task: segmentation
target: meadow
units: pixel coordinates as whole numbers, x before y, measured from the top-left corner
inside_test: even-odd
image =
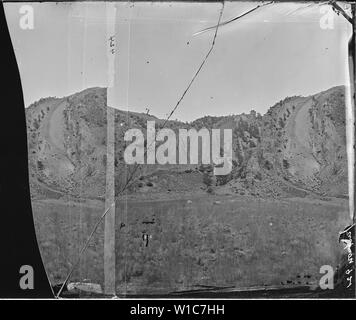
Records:
[[[305,198],[263,199],[246,196],[227,196],[206,195],[195,198],[138,201],[122,199],[116,207],[116,291],[121,294],[141,294],[164,293],[210,287],[239,287],[285,285],[318,285],[321,276],[320,269],[322,265],[332,265],[335,269],[339,262],[343,248],[338,242],[338,232],[349,224],[346,200],[330,198],[325,201]],[[97,200],[81,200],[61,199],[33,200],[32,204],[38,241],[48,275],[52,284],[61,283],[78,257],[79,251],[104,209],[104,204]],[[103,284],[103,222],[99,227],[80,263],[72,276],[71,281],[85,281]]]

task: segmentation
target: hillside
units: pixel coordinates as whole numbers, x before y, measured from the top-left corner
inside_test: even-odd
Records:
[[[206,116],[189,123],[170,121],[165,126],[176,131],[183,128],[233,129],[233,171],[227,176],[213,177],[211,165],[142,165],[135,173],[136,179],[129,189],[128,194],[134,197],[142,197],[166,194],[173,195],[187,192],[248,195],[264,197],[276,197],[318,195],[344,197],[347,193],[347,180],[345,142],[345,110],[344,87],[339,86],[308,97],[295,96],[287,98],[271,107],[265,115],[261,115],[252,110],[249,114],[245,114],[216,117]],[[90,198],[102,198],[105,193],[106,141],[106,88],[91,88],[64,98],[45,98],[31,105],[26,111],[28,133],[29,163],[31,179],[31,189],[33,197],[62,197],[68,195],[73,197]],[[115,110],[116,139],[115,152],[115,165],[116,193],[119,193],[127,178],[135,168],[124,163],[123,152],[127,144],[123,140],[124,133],[130,128],[139,128],[145,133],[147,120],[155,120],[157,127],[161,126],[164,120],[142,113]]]

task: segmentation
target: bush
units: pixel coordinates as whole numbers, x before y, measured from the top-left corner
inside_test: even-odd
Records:
[[[284,128],[284,123],[282,118],[279,118],[279,126],[282,128]]]
[[[262,179],[262,174],[259,172],[257,172],[254,177],[256,179],[261,181]]]
[[[288,169],[290,167],[289,162],[285,159],[283,159],[283,167],[284,169]]]
[[[39,126],[39,122],[36,118],[35,120],[34,118],[33,125],[36,130],[39,129],[40,125]]]
[[[210,185],[207,189],[207,191],[210,195],[211,194],[215,191],[214,190]]]
[[[206,172],[204,172],[203,177],[203,183],[208,187],[212,185],[212,179],[210,175]]]
[[[264,164],[264,168],[268,170],[271,170],[273,167],[272,163],[270,161],[266,160],[265,160]]]
[[[38,159],[37,164],[38,170],[43,170],[44,168],[44,167],[43,163],[39,160]]]
[[[339,169],[336,163],[334,163],[332,167],[332,174],[335,175],[339,172]]]
[[[224,185],[228,183],[232,178],[232,175],[230,174],[226,174],[228,175],[220,175],[216,177],[217,179],[217,184],[220,185]]]
[[[256,147],[256,143],[255,145],[254,141],[251,140],[250,143],[250,148],[252,148]]]

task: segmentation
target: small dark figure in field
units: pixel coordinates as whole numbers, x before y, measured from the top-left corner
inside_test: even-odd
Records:
[[[149,235],[144,233],[142,236],[143,241],[145,242],[145,245],[147,248],[149,240],[150,236]]]

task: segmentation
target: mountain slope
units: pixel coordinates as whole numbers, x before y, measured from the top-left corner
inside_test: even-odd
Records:
[[[288,196],[301,196],[321,194],[325,196],[344,196],[347,192],[345,121],[345,88],[340,86],[308,97],[295,96],[287,98],[271,107],[266,114],[262,116],[253,111],[249,114],[214,117],[207,116],[188,123],[169,121],[166,126],[176,132],[183,128],[233,129],[233,170],[229,175],[213,177],[211,165],[143,165],[134,173],[137,178],[127,191],[134,196],[143,196],[147,194],[171,194],[209,192],[269,197]],[[42,99],[32,105],[26,111],[32,196],[37,197],[60,197],[68,195],[73,197],[92,198],[103,197],[105,193],[106,143],[106,88],[91,88],[67,97]],[[124,163],[123,152],[128,143],[124,143],[123,136],[127,129],[138,128],[145,132],[147,120],[154,120],[158,128],[164,121],[151,115],[115,110],[116,140],[115,174],[117,194],[135,167]]]

